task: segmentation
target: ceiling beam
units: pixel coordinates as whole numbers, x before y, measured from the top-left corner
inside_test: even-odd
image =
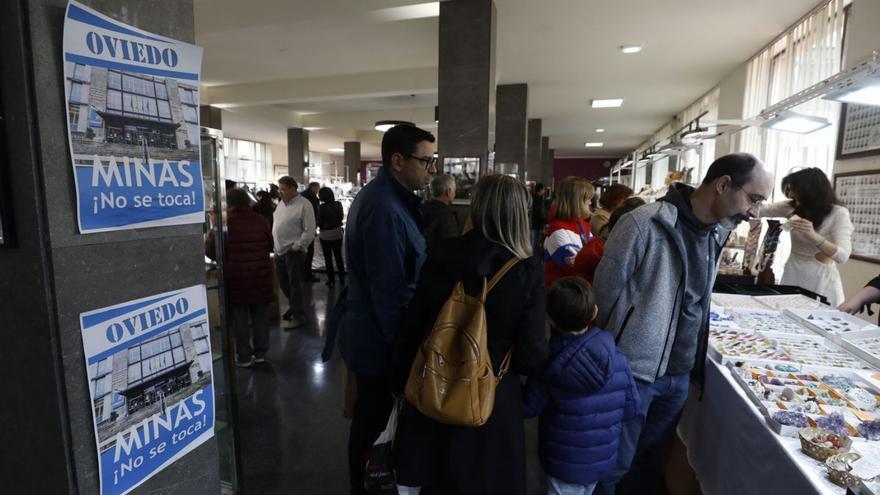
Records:
[[[393,96],[413,94],[429,94],[437,92],[438,72],[436,68],[429,68],[396,70],[383,72],[326,77],[257,82],[206,87],[211,105],[223,108],[232,108],[242,106],[321,101],[366,97]]]

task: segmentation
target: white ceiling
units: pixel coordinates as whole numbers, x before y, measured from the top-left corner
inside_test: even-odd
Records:
[[[542,118],[544,133],[558,156],[616,156],[632,149],[816,5],[818,0],[495,0],[497,12],[496,80],[500,84],[526,82],[529,86],[528,118]],[[361,140],[364,157],[377,157],[381,135],[371,129],[377,119],[402,119],[433,128],[433,108],[437,100],[438,5],[409,0],[195,0],[196,42],[205,48],[203,71],[204,98],[224,109],[224,131],[233,136],[285,145],[287,126],[314,127],[310,139],[312,150],[326,152],[325,147],[341,147],[344,140]],[[624,97],[624,107],[617,109],[590,109],[590,98]],[[617,47],[624,44],[643,44],[643,53],[623,56]],[[585,150],[583,141],[603,140],[605,148]],[[592,131],[599,126],[607,130],[601,135]]]

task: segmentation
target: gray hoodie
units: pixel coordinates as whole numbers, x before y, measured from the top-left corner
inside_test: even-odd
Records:
[[[694,246],[686,246],[687,238],[679,227],[679,209],[672,201],[659,201],[639,208],[623,216],[615,226],[605,246],[603,257],[597,268],[594,280],[594,290],[599,309],[597,324],[614,335],[618,348],[628,357],[635,379],[652,382],[666,374],[673,347],[678,349],[677,355],[694,356],[697,362],[705,356],[706,328],[690,328],[693,322],[689,322],[685,337],[676,342],[686,298],[692,299],[693,291],[688,296],[688,287],[700,287],[702,294],[699,303],[703,312],[702,323],[708,318],[709,300],[721,249],[730,231],[718,226],[712,226],[705,248],[709,266],[714,269],[701,273],[691,273],[687,256],[693,256]]]

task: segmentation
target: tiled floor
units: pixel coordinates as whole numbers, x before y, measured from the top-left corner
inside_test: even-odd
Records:
[[[342,415],[342,392],[340,362],[337,352],[329,363],[322,363],[320,356],[324,341],[323,329],[327,311],[334,303],[341,286],[329,289],[322,281],[305,286],[314,304],[309,309],[309,323],[306,327],[291,331],[281,331],[276,325],[271,332],[271,345],[266,364],[247,369],[238,369],[240,432],[244,475],[243,486],[245,494],[279,494],[344,495],[348,493],[346,454],[349,423]],[[540,472],[536,452],[536,420],[527,422],[528,480],[530,494],[540,494]]]

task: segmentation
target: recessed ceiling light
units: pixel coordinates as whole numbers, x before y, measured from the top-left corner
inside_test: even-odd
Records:
[[[407,125],[412,126],[416,125],[411,122],[396,120],[383,120],[375,122],[375,129],[381,132],[385,132],[395,126],[400,125]]]
[[[644,48],[640,45],[621,45],[620,48],[621,52],[625,54],[633,54],[638,53],[643,50],[641,49]]]
[[[328,152],[333,153],[342,153],[344,152],[344,148],[328,148]]]
[[[623,98],[617,99],[595,99],[591,100],[591,104],[592,108],[607,108],[620,107],[623,103]]]
[[[605,131],[606,130],[602,128],[599,128],[595,129],[595,132],[598,133],[604,133]]]
[[[587,142],[583,145],[586,147],[601,147],[605,144],[602,142]]]

